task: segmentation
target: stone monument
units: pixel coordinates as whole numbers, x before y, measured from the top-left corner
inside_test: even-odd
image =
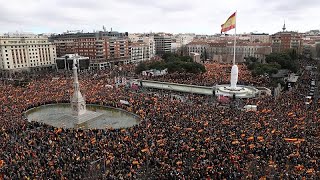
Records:
[[[73,84],[74,91],[73,95],[71,99],[72,113],[73,116],[80,116],[86,113],[86,103],[80,91],[78,79],[78,74],[76,64],[76,59],[74,59],[73,64]]]

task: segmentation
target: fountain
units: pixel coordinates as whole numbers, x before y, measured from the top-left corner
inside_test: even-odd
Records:
[[[78,60],[74,59],[73,66],[73,87],[74,91],[71,100],[71,104],[53,104],[45,105],[33,108],[25,112],[28,121],[35,121],[47,124],[55,127],[70,128],[79,128],[90,129],[94,128],[98,129],[113,128],[122,128],[131,127],[139,123],[140,119],[137,115],[128,112],[121,109],[96,105],[87,105],[80,91],[78,79],[77,67],[76,66],[77,61]]]

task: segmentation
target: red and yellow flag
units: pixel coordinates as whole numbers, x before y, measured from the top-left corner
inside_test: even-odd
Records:
[[[224,32],[228,31],[235,28],[236,26],[236,12],[232,14],[225,23],[221,25],[221,33]]]

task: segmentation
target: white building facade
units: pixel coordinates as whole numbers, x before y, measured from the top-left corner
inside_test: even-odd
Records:
[[[201,41],[195,41],[193,42],[192,42],[187,45],[188,53],[190,56],[190,53],[197,53],[201,55],[207,51],[209,47],[209,44],[207,42]]]
[[[250,42],[255,43],[269,43],[271,42],[271,38],[269,34],[261,33],[251,33],[250,36]]]
[[[147,61],[151,59],[150,54],[150,49],[148,44],[144,43],[132,43],[131,46],[131,52],[130,50],[131,58],[131,63],[138,63],[143,61]]]
[[[134,46],[132,50],[132,47],[130,49],[131,52],[136,50],[137,49],[139,45],[144,46],[146,45],[147,46],[147,50],[144,52],[147,52],[147,59],[149,60],[155,56],[156,52],[154,37],[154,36],[147,34],[129,34],[129,40],[131,44],[131,47],[132,45]],[[130,59],[134,61],[136,60]],[[131,57],[132,59],[132,54]]]
[[[48,38],[44,37],[37,36],[31,37],[20,37],[0,36],[0,70],[3,71],[15,72],[16,71],[23,71],[27,70],[27,71],[40,69],[47,68],[51,68],[55,67],[56,55],[56,48],[52,43],[48,42]]]

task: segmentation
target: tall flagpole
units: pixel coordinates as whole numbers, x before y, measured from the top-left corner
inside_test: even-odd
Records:
[[[237,12],[236,10],[235,21],[235,25],[234,38],[234,54],[233,61],[233,65],[235,65],[236,51],[236,31],[237,23],[236,22]]]
[[[237,27],[236,22],[236,18],[235,21],[235,25],[234,42],[234,50],[233,65],[231,71],[230,86],[232,90],[236,90],[237,89],[238,73],[239,69],[238,71],[238,66],[237,66],[235,61],[236,55],[236,25]],[[237,15],[237,10],[235,13],[235,19]]]

